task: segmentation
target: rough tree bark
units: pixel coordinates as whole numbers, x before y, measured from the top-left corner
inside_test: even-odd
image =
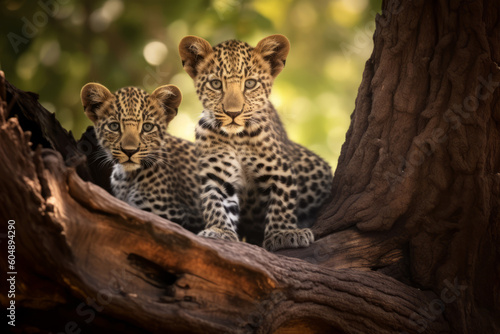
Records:
[[[369,249],[369,259],[362,255],[363,266],[378,269],[421,289],[434,291],[441,298],[431,306],[443,311],[453,332],[499,333],[500,312],[500,252],[498,247],[500,234],[500,126],[499,86],[500,82],[500,4],[496,1],[384,1],[384,16],[379,18],[374,38],[374,51],[366,66],[350,128],[339,161],[334,182],[333,199],[315,229],[326,247],[343,233],[338,230],[357,231],[372,244],[378,239],[377,247]],[[460,285],[460,296],[456,299],[446,299],[450,281]],[[400,259],[392,264],[386,260],[388,254],[393,261],[395,252]],[[357,252],[351,252],[350,257],[358,260]],[[429,319],[421,319],[423,325]]]
[[[16,221],[16,324],[15,331],[90,332],[185,332],[218,333],[222,332],[381,333],[407,332],[412,333],[495,333],[500,331],[500,274],[498,242],[500,238],[500,194],[499,109],[500,7],[495,1],[403,1],[385,1],[374,37],[375,49],[367,63],[350,126],[335,175],[332,198],[314,228],[318,241],[308,248],[270,253],[256,246],[199,238],[170,222],[126,205],[89,180],[102,185],[106,171],[96,170],[98,163],[86,164],[85,154],[93,150],[91,136],[77,144],[36,101],[36,96],[20,91],[2,79],[0,83],[0,210],[4,229],[9,219]],[[0,269],[8,273],[6,239],[2,237]],[[2,293],[0,300],[5,308],[11,300]]]

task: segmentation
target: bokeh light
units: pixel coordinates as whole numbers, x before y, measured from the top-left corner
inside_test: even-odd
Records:
[[[149,43],[144,47],[143,51],[143,55],[145,59],[149,64],[154,65],[160,65],[165,59],[167,55],[168,51],[168,50],[165,44],[161,42],[157,41],[154,41]]]
[[[103,6],[95,10],[90,16],[89,20],[91,29],[95,32],[101,32],[107,29],[112,22],[119,17],[122,12],[124,8],[124,3],[120,0],[107,0],[103,5]]]

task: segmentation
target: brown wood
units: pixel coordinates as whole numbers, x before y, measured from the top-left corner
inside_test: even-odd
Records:
[[[314,229],[318,241],[308,248],[270,253],[253,245],[200,238],[167,220],[128,206],[89,180],[105,187],[108,172],[101,163],[86,160],[96,148],[83,149],[37,101],[36,96],[13,87],[0,75],[0,215],[3,221],[16,220],[16,326],[14,332],[100,332],[287,333],[496,333],[500,331],[500,267],[498,241],[500,237],[500,113],[499,100],[500,70],[500,5],[493,1],[390,1],[383,2],[383,15],[378,17],[373,56],[367,62],[351,123],[335,175],[331,203],[326,206]],[[8,272],[7,253],[1,238],[0,270]],[[1,293],[0,302],[5,308],[11,300]]]

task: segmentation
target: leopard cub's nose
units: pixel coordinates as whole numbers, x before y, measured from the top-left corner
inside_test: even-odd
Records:
[[[129,158],[133,155],[139,151],[139,148],[130,150],[131,149],[124,149],[122,146],[121,148],[122,152],[126,154]]]
[[[241,111],[234,112],[230,111],[226,111],[224,112],[234,120],[237,116],[241,114]]]

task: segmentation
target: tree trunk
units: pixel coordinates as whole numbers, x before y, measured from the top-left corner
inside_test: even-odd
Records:
[[[365,243],[349,255],[356,262],[362,262],[361,266],[382,270],[414,287],[435,292],[440,298],[432,306],[443,311],[453,332],[499,333],[500,305],[500,252],[498,246],[500,235],[500,127],[499,85],[500,81],[500,6],[498,1],[397,1],[383,1],[384,15],[378,18],[374,41],[374,51],[366,66],[350,128],[339,161],[334,181],[333,198],[316,227],[315,233],[323,237],[324,250],[330,246],[333,253],[337,251],[330,240],[339,239],[339,234],[355,231],[377,247],[364,251]],[[447,298],[451,281],[461,289],[458,298]]]
[[[36,100],[34,95],[19,90],[0,78],[0,213],[3,223],[0,269],[15,279],[15,298],[2,294],[0,300],[4,308],[15,302],[15,332],[107,332],[282,333],[289,332],[312,333],[496,333],[500,331],[500,274],[498,242],[500,238],[500,143],[498,98],[500,45],[500,7],[495,1],[391,1],[383,2],[384,15],[377,17],[374,52],[367,62],[356,105],[334,179],[333,196],[313,229],[318,240],[309,248],[281,251],[275,255],[253,245],[200,238],[167,220],[133,208],[115,198],[90,180],[106,188],[109,173],[98,163],[88,163],[86,155],[96,149],[91,130],[78,144]],[[7,244],[15,244],[15,264],[8,262]],[[15,228],[15,238],[6,230]]]

